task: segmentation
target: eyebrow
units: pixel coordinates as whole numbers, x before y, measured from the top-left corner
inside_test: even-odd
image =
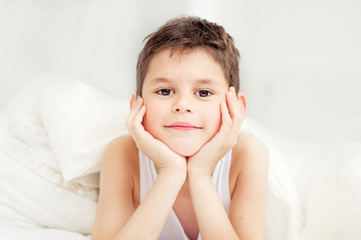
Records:
[[[167,83],[172,81],[166,78],[155,78],[151,80],[151,83],[155,84],[156,83]]]
[[[218,85],[219,83],[219,82],[213,79],[199,79],[195,81],[197,82],[195,83],[202,84],[211,84]]]
[[[217,85],[219,84],[218,81],[217,81],[213,79],[199,79],[195,80],[195,83],[198,84],[208,84]],[[161,78],[155,78],[150,81],[154,84],[159,83],[167,83],[172,82],[172,80],[165,78],[159,77]]]

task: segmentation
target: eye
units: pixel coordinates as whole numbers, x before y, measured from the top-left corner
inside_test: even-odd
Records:
[[[167,96],[174,93],[175,92],[170,89],[161,89],[155,92],[159,94],[161,95],[166,96]]]
[[[203,97],[207,97],[211,95],[212,93],[210,91],[206,90],[200,90],[195,93],[197,96]]]

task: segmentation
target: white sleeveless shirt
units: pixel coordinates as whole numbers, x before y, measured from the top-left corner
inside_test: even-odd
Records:
[[[229,173],[231,162],[232,151],[229,151],[217,164],[212,176],[212,179],[217,191],[219,197],[228,215],[231,201],[230,193],[229,188]],[[139,158],[140,180],[140,202],[142,202],[155,183],[158,175],[155,168],[154,163],[143,153],[139,151]],[[172,209],[168,217],[160,235],[159,240],[166,240],[170,239],[175,240],[189,240],[182,227],[180,222],[177,217],[175,213]],[[200,233],[197,239],[201,239]]]

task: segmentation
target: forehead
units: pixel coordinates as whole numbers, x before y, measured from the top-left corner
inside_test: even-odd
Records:
[[[223,85],[224,84],[228,85],[228,82],[225,77],[224,72],[220,64],[216,62],[212,55],[207,50],[199,48],[188,50],[189,49],[172,51],[168,49],[162,51],[155,55],[150,62],[148,70],[144,80],[144,85],[167,81],[189,81],[196,80],[203,83],[212,82],[216,82]]]

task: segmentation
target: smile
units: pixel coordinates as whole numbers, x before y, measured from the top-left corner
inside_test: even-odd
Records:
[[[177,122],[175,123],[174,123],[170,125],[166,125],[165,127],[167,128],[171,128],[171,129],[187,131],[194,130],[203,129],[200,127],[198,127],[188,123],[184,122]]]

